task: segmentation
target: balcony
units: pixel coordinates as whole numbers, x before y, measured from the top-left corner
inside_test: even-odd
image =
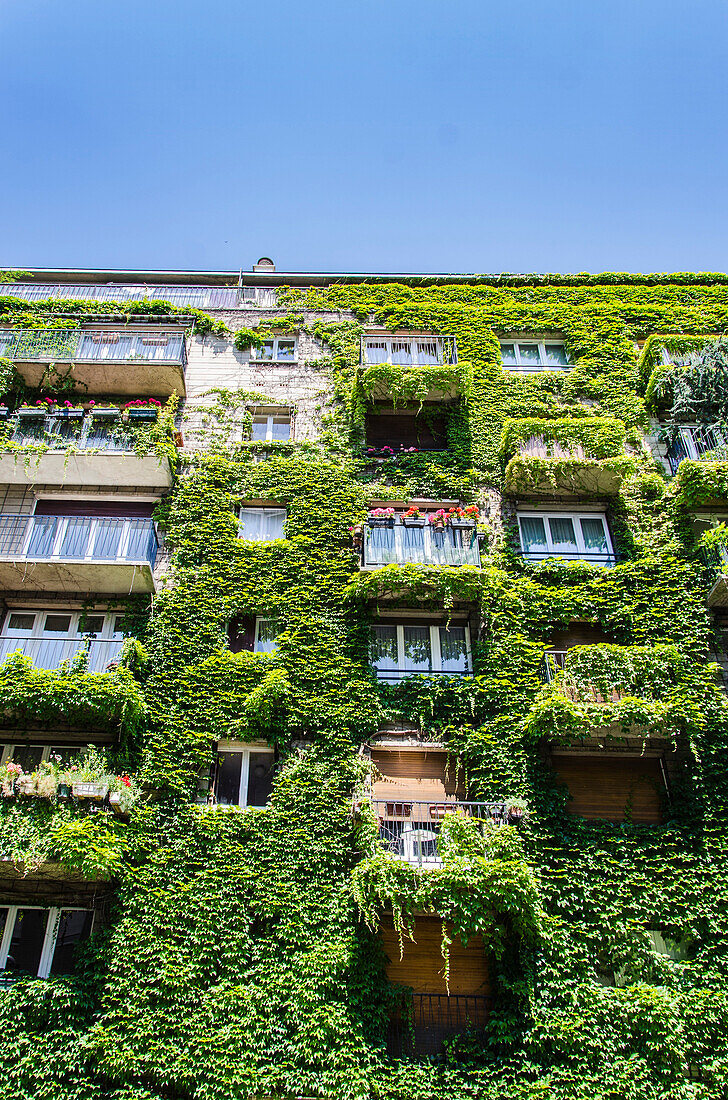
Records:
[[[184,333],[178,328],[173,330],[137,330],[124,328],[117,331],[83,330],[78,328],[65,330],[47,329],[36,330],[12,329],[0,330],[0,358],[9,358],[27,385],[35,388],[41,385],[49,363],[72,364],[71,376],[77,389],[85,394],[104,393],[134,396],[168,396],[175,392],[184,396],[186,356]]]
[[[604,692],[599,690],[593,685],[580,679],[576,683],[568,676],[563,676],[559,685],[559,692],[574,702],[615,703],[622,699],[628,690],[618,687],[611,687]],[[541,676],[542,682],[551,684],[556,682],[560,673],[565,673],[567,669],[567,661],[569,650],[548,650],[543,656],[541,667]]]
[[[480,555],[475,525],[458,527],[447,526],[442,530],[435,530],[434,525],[424,520],[416,525],[400,520],[388,525],[367,523],[364,530],[363,567],[367,569],[377,568],[392,564],[402,564],[409,563],[438,566],[456,566],[467,565],[480,568]]]
[[[32,589],[39,591],[89,592],[100,594],[134,594],[154,591],[153,570],[158,551],[158,540],[153,521],[147,518],[34,515],[0,515],[0,588],[9,590]]]
[[[485,995],[467,994],[405,993],[401,1006],[390,1019],[387,1037],[387,1051],[393,1058],[437,1056],[443,1052],[445,1041],[469,1031],[482,1032],[486,1025],[492,1001],[491,997]]]
[[[441,825],[447,813],[458,813],[481,821],[486,820],[501,824],[507,823],[509,819],[508,807],[506,802],[473,802],[450,799],[439,802],[385,799],[372,801],[372,806],[379,823],[379,837],[383,847],[393,857],[419,867],[442,867],[442,859],[438,851],[437,838]]]
[[[96,639],[82,636],[58,638],[0,638],[0,663],[18,650],[32,660],[37,668],[52,670],[58,668],[63,661],[71,660],[82,650],[86,650],[88,657],[87,671],[95,673],[104,672],[118,663],[124,643],[124,639]]]
[[[707,599],[708,607],[728,607],[728,546],[716,542],[702,547],[700,553],[701,559],[708,573],[710,584]]]
[[[667,458],[672,474],[676,474],[682,460],[725,462],[728,458],[728,444],[723,430],[714,425],[705,426],[681,427],[667,448]]]
[[[163,493],[172,487],[172,472],[169,461],[152,452],[141,455],[135,452],[137,440],[119,415],[93,416],[80,410],[46,416],[27,410],[5,422],[5,436],[0,430],[0,484],[25,486],[35,484],[56,485],[65,484],[110,487],[128,486]]]
[[[53,299],[107,302],[122,302],[162,300],[179,307],[189,306],[202,309],[277,308],[277,292],[276,288],[255,286],[233,287],[127,284],[92,285],[86,284],[37,284],[11,283],[0,287],[1,296],[9,296],[32,302]]]

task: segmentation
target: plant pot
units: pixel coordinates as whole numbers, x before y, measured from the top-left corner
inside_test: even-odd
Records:
[[[65,783],[58,783],[56,790],[56,797],[59,799],[66,800],[71,798],[72,791],[70,785]]]
[[[105,408],[94,408],[90,411],[93,417],[110,418],[119,418],[120,413],[118,408]]]
[[[370,527],[394,527],[394,517],[370,517],[369,522]]]
[[[127,812],[122,805],[122,797],[121,792],[112,792],[109,796],[109,803],[114,813],[119,816],[126,816]]]
[[[440,533],[445,531],[445,523],[441,520],[433,522],[432,526],[433,530]]]
[[[132,408],[127,410],[127,413],[130,420],[144,420],[153,422],[157,420],[158,416],[156,407],[152,407],[148,408]]]
[[[20,776],[16,781],[16,792],[21,795],[31,796],[37,794],[37,782],[34,776]]]
[[[37,791],[38,797],[49,799],[53,798],[56,794],[57,786],[56,781],[52,775],[43,775],[38,778],[37,785]]]
[[[3,798],[11,798],[15,797],[15,785],[13,780],[8,779],[3,781],[0,787],[0,793]]]
[[[402,517],[402,524],[406,527],[424,527],[426,521],[425,517]]]
[[[476,525],[470,520],[453,519],[449,521],[449,525],[454,528],[465,529],[473,529]]]
[[[44,418],[49,415],[47,410],[40,407],[35,407],[33,408],[22,408],[18,409],[16,415],[22,418]]]
[[[96,801],[103,801],[108,792],[108,784],[95,783],[89,782],[80,782],[72,784],[72,790],[73,796],[79,799],[90,799]]]

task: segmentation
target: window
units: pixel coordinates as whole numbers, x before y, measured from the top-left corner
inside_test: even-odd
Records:
[[[122,628],[124,616],[114,612],[85,614],[81,611],[54,612],[49,610],[21,609],[8,612],[0,634],[0,661],[18,649],[32,659],[38,668],[55,669],[61,662],[70,659],[82,648],[88,648],[89,671],[102,672],[110,664],[118,660],[123,646],[124,634]]]
[[[673,474],[677,472],[678,467],[683,459],[699,460],[705,457],[712,457],[717,460],[725,458],[728,445],[728,440],[725,433],[718,426],[695,426],[681,426],[677,434],[669,445],[667,450],[668,460]]]
[[[273,652],[276,648],[276,641],[280,631],[278,620],[271,618],[256,617],[254,652],[267,653]]]
[[[286,509],[277,507],[242,507],[239,516],[239,537],[251,541],[270,541],[285,538],[284,525],[286,517]]]
[[[251,440],[255,441],[278,442],[288,441],[291,437],[291,418],[287,415],[261,415],[252,417]]]
[[[25,772],[31,772],[37,770],[41,763],[52,759],[61,766],[66,767],[77,758],[84,755],[89,747],[89,743],[61,744],[30,744],[26,742],[19,743],[0,743],[0,764],[4,765],[12,761],[22,767]]]
[[[504,367],[520,373],[533,372],[548,370],[568,370],[572,365],[569,361],[564,343],[538,340],[525,340],[501,344],[502,360]]]
[[[366,414],[366,445],[375,450],[388,447],[396,451],[400,449],[429,450],[447,450],[448,407],[426,405],[421,412],[414,414],[385,411]]]
[[[295,338],[285,337],[272,337],[263,341],[259,347],[252,349],[251,360],[256,361],[279,362],[294,362],[296,358],[297,342]]]
[[[404,677],[417,674],[428,675],[433,674],[462,675],[471,672],[471,660],[469,630],[467,626],[449,626],[402,624],[393,625],[378,624],[373,629],[372,663],[379,679],[398,681]]]
[[[392,337],[364,337],[363,346],[363,360],[366,366],[387,363],[403,366],[453,364],[457,361],[454,337],[425,336],[413,337],[408,336]]]
[[[235,742],[219,742],[214,776],[212,784],[213,798],[215,804],[222,806],[266,806],[272,789],[274,758],[273,750],[267,747],[245,745]]]
[[[601,565],[613,565],[615,561],[605,516],[601,514],[576,514],[558,513],[552,514],[518,513],[521,545],[524,557],[531,561],[540,561],[552,557],[558,557],[570,560],[581,560]]]
[[[0,924],[2,931],[0,942],[0,967],[7,975],[47,977],[51,975],[73,973],[75,947],[90,937],[93,925],[93,910],[77,908],[42,908],[33,906],[0,907]]]

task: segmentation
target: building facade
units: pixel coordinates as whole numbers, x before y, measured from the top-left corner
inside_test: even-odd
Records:
[[[0,693],[0,1001],[5,1095],[128,1100],[344,1096],[350,1098],[723,1097],[728,1083],[728,868],[726,823],[728,528],[728,276],[438,276],[281,273],[265,258],[247,272],[35,271],[8,275],[0,290]]]

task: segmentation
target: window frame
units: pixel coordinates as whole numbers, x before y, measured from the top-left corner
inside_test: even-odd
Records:
[[[387,358],[381,362],[384,364],[405,367],[430,366],[448,366],[457,364],[457,352],[455,338],[443,336],[439,334],[421,334],[417,335],[384,333],[380,334],[367,333],[362,336],[362,364],[365,368],[380,364],[371,362],[368,357],[369,343],[385,343]],[[420,363],[417,344],[433,343],[436,347],[437,362],[433,364],[429,361]],[[409,344],[410,364],[394,364],[393,359],[393,346],[395,344]],[[449,339],[451,343],[451,353],[450,358],[446,360],[446,343]]]
[[[373,624],[374,627],[397,627],[397,669],[380,670],[371,662],[376,678],[393,682],[397,682],[409,676],[450,676],[455,677],[473,675],[473,666],[469,623],[451,623],[453,627],[464,628],[466,649],[466,669],[462,672],[450,672],[442,669],[442,659],[439,630],[445,625],[441,623],[432,624],[414,621],[398,622],[381,621]],[[404,628],[409,627],[428,627],[430,634],[430,660],[431,668],[427,671],[408,670],[404,668]]]
[[[274,651],[278,647],[274,646],[272,651],[259,648],[259,628],[261,624],[270,622],[277,623],[279,620],[273,616],[267,615],[256,615],[255,618],[253,647],[253,652],[266,654]]]
[[[251,425],[251,437],[250,442],[255,443],[271,442],[284,443],[292,442],[293,437],[293,426],[291,414],[274,413],[269,414],[252,414]],[[285,420],[288,425],[289,434],[287,440],[274,440],[273,435],[273,425],[276,420],[280,421]],[[252,432],[252,425],[257,422],[266,421],[266,433],[264,439],[253,439]]]
[[[266,506],[246,505],[244,504],[240,506],[238,513],[238,539],[255,543],[266,543],[274,541],[278,541],[286,538],[285,525],[287,518],[287,507],[278,505],[272,506]],[[252,538],[244,534],[243,519],[244,513],[250,513],[258,515],[264,515],[268,513],[282,513],[283,520],[282,525],[282,533],[274,539],[262,538]]]
[[[520,546],[523,558],[530,562],[540,562],[555,558],[571,561],[583,561],[589,564],[614,565],[616,560],[608,522],[605,512],[557,511],[549,512],[518,510],[517,515]],[[550,526],[550,519],[571,519],[577,542],[576,555],[554,550]],[[601,519],[608,549],[604,554],[591,553],[585,549],[584,539],[581,524],[582,519]],[[523,532],[521,521],[524,518],[544,520],[544,529],[546,536],[548,549],[543,552],[525,550]]]
[[[264,338],[263,343],[273,343],[273,355],[270,357],[265,357],[261,355],[262,348],[258,347],[252,348],[251,353],[250,361],[256,363],[268,364],[272,363],[289,364],[297,363],[298,359],[298,336],[282,335],[269,335]],[[280,357],[279,352],[279,346],[280,342],[293,342],[293,353],[291,357]]]
[[[219,804],[215,791],[217,784],[217,775],[215,779],[212,791],[214,801],[212,805],[217,809],[224,810],[245,809],[249,808],[247,797],[250,772],[250,758],[252,753],[265,753],[275,759],[275,750],[267,744],[244,743],[226,740],[218,742],[216,749],[216,756],[235,753],[242,755],[238,797],[238,802],[234,804]]]
[[[541,373],[545,371],[556,371],[567,372],[573,369],[575,364],[571,362],[565,340],[555,338],[551,339],[528,337],[514,337],[510,339],[499,339],[499,345],[501,352],[501,361],[503,369],[519,374],[530,373]],[[567,365],[550,364],[546,360],[546,345],[557,345],[561,347],[567,360]],[[530,345],[538,347],[540,360],[539,364],[521,363],[520,350],[520,345]],[[503,362],[503,345],[513,345],[517,362],[513,364]]]
[[[19,910],[33,910],[47,912],[48,916],[44,936],[36,977],[42,979],[48,978],[52,967],[62,912],[83,912],[92,914],[92,922],[89,938],[94,934],[96,922],[96,911],[86,906],[48,906],[20,903],[11,905],[0,905],[0,909],[6,909],[8,913],[0,942],[0,973],[5,971],[13,933]]]

